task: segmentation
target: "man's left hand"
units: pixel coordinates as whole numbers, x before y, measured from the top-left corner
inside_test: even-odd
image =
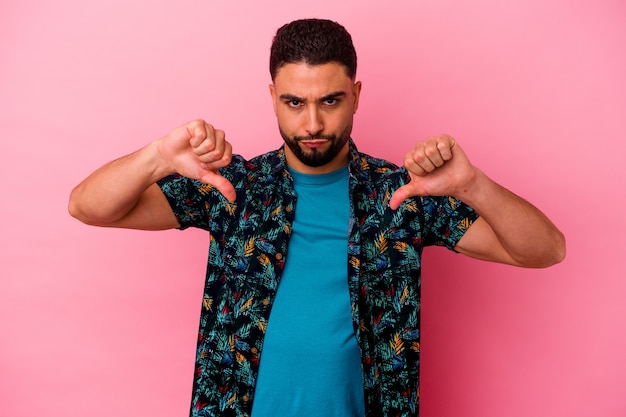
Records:
[[[390,208],[394,210],[398,208],[403,201],[410,197],[417,196],[439,196],[448,195],[458,197],[468,190],[469,186],[476,179],[476,171],[459,145],[451,136],[443,134],[417,143],[412,151],[407,153],[404,160],[404,165],[410,176],[410,182],[396,190],[389,203]]]

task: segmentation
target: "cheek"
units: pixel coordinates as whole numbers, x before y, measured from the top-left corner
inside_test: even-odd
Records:
[[[346,127],[352,124],[353,118],[353,111],[351,107],[335,115],[330,119],[329,128],[331,124],[334,130],[342,130]]]
[[[297,131],[299,123],[298,119],[292,112],[283,110],[284,111],[278,110],[276,114],[278,124],[283,131],[286,132],[293,131]]]

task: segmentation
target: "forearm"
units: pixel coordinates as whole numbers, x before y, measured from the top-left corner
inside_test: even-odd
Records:
[[[111,162],[97,170],[75,187],[70,196],[69,207],[70,214],[85,223],[104,226],[113,224],[127,215],[138,203],[144,192],[154,183],[170,173],[161,160],[157,148],[157,142],[153,142],[140,150]]]
[[[491,229],[497,240],[510,259],[505,261],[516,265],[530,267],[545,267],[559,262],[565,257],[565,240],[563,235],[551,221],[539,210],[528,202],[494,182],[476,168],[476,178],[454,196],[474,208],[484,221]],[[478,245],[474,244],[473,247],[483,247],[486,245]]]

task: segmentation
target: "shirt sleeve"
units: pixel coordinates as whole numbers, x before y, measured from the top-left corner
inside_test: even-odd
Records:
[[[157,183],[166,197],[180,225],[180,230],[193,227],[209,230],[208,219],[209,221],[208,209],[211,205],[213,200],[220,197],[215,196],[215,192],[212,187],[195,180],[176,174],[160,179]]]
[[[422,203],[424,220],[423,239],[424,245],[435,245],[444,246],[453,250],[455,246],[471,225],[479,216],[472,208],[454,197],[445,196],[441,197],[422,197]]]
[[[157,183],[166,197],[180,225],[180,230],[193,227],[215,232],[222,228],[222,219],[232,216],[233,205],[213,186],[178,174],[174,174],[161,179]],[[233,155],[231,162],[228,166],[220,169],[220,174],[232,183],[237,193],[245,192],[247,175],[246,160],[239,155]]]

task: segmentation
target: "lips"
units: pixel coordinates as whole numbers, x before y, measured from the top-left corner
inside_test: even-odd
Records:
[[[309,148],[312,149],[317,148],[329,142],[328,140],[320,140],[314,139],[316,140],[302,140],[301,142],[304,146]]]

